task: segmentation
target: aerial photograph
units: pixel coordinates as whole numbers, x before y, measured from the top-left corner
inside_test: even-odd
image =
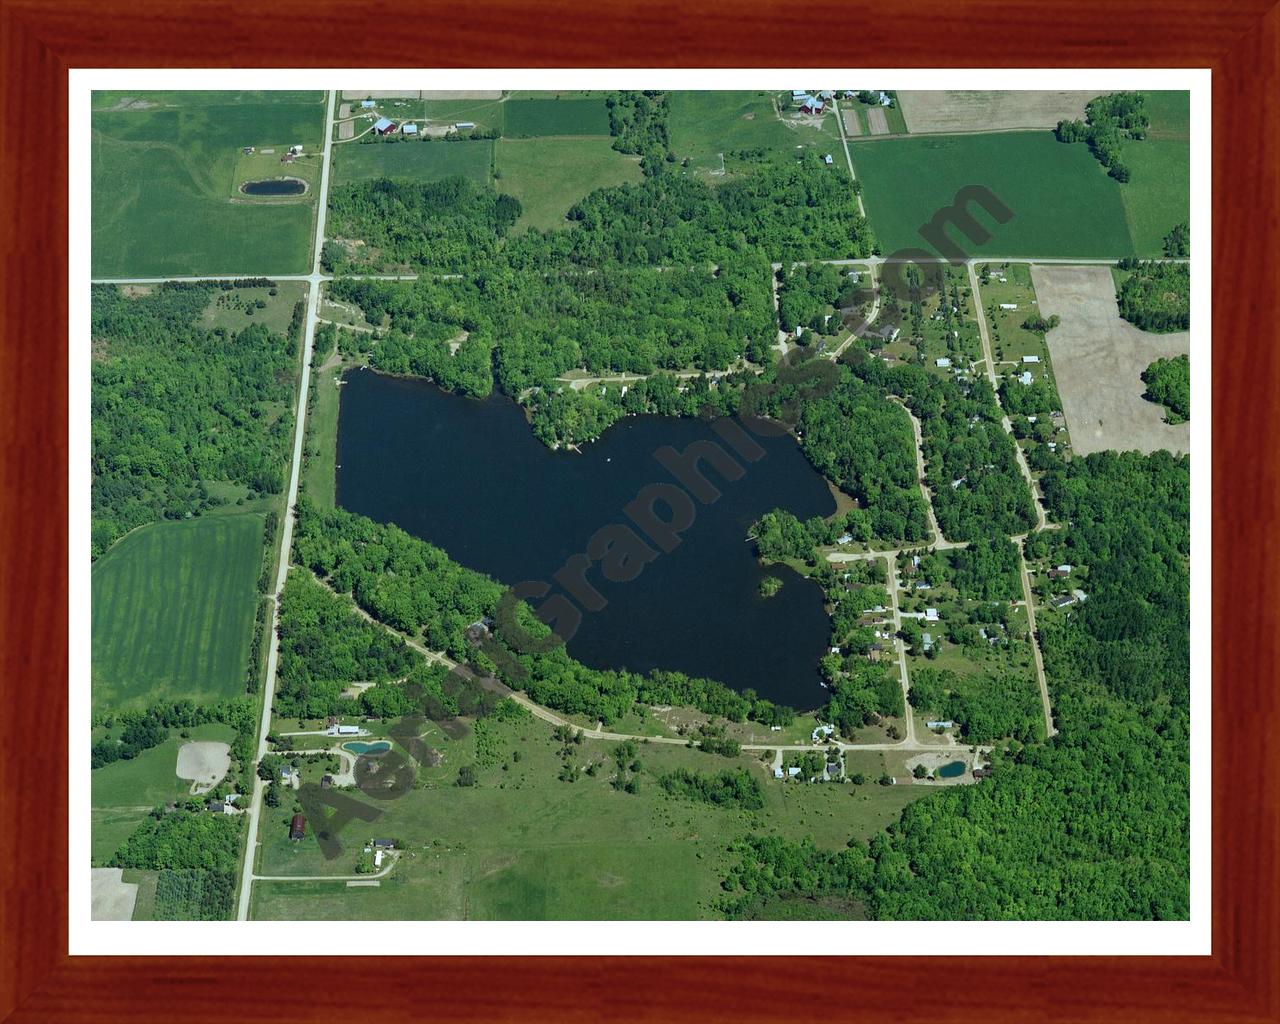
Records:
[[[897,91],[856,87],[723,91],[97,91],[92,94],[91,197],[91,384],[91,707],[80,707],[90,748],[92,918],[101,921],[935,921],[1188,921],[1191,913],[1190,93],[1183,91]]]

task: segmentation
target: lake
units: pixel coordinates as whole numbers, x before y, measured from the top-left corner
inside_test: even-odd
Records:
[[[306,190],[306,183],[293,177],[244,182],[240,187],[240,191],[244,194],[254,196],[287,196],[303,194]]]
[[[395,378],[358,370],[347,373],[341,397],[337,455],[337,502],[343,508],[401,528],[444,549],[457,561],[507,584],[544,580],[559,594],[552,575],[602,527],[630,523],[622,511],[646,485],[676,483],[653,454],[666,444],[682,452],[695,441],[711,439],[730,451],[704,420],[640,415],[622,420],[581,453],[551,451],[534,437],[520,408],[498,394],[481,401],[450,394],[425,381]],[[567,650],[588,666],[645,672],[658,667],[711,678],[805,710],[825,701],[816,666],[827,649],[829,626],[820,587],[782,566],[759,567],[746,531],[762,513],[781,505],[803,519],[836,510],[830,490],[790,437],[755,437],[767,454],[753,463],[735,456],[746,473],[728,482],[703,463],[704,472],[723,496],[707,504],[696,503],[697,517],[671,553],[661,553],[630,582],[608,582],[594,566],[586,576],[608,603],[601,611],[587,611]],[[761,598],[758,587],[764,575],[778,575],[785,583],[775,597]]]

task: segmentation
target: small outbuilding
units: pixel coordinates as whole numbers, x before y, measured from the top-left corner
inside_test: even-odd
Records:
[[[298,813],[293,816],[291,821],[289,838],[293,841],[299,841],[305,837],[306,818],[303,814]]]
[[[395,123],[386,117],[381,117],[374,123],[374,130],[381,135],[387,135],[395,131],[396,127]]]

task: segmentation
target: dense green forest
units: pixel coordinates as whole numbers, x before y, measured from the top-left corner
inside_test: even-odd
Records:
[[[234,873],[237,866],[240,837],[240,817],[180,809],[171,811],[159,809],[130,836],[109,862],[109,866],[146,869],[195,869]]]
[[[1183,355],[1172,358],[1155,360],[1142,374],[1142,380],[1148,386],[1144,397],[1166,407],[1168,423],[1179,423],[1189,420],[1190,389],[1189,356]]]
[[[920,366],[901,364],[892,366],[858,351],[848,361],[855,375],[870,385],[903,399],[921,424],[926,473],[939,526],[947,539],[969,541],[983,535],[1015,536],[1029,531],[1036,523],[1033,500],[1017,464],[1014,442],[1002,428],[1002,413],[987,379],[980,377],[964,383],[935,376]]]
[[[227,482],[262,493],[277,493],[283,488],[292,420],[290,408],[300,315],[286,336],[270,333],[264,325],[250,321],[239,331],[201,326],[200,316],[219,290],[219,284],[170,283],[130,299],[116,286],[93,286],[91,307],[92,361],[92,550],[95,558],[130,529],[164,518],[175,519],[195,515],[224,501],[208,485]]]
[[[333,240],[358,239],[363,246],[326,245],[324,261],[329,272],[352,270],[369,265],[408,264],[443,273],[469,270],[498,249],[498,243],[521,216],[519,200],[488,187],[477,185],[458,175],[437,181],[413,182],[386,178],[335,185],[329,191],[328,233]]]
[[[1126,259],[1117,264],[1120,269],[1130,272],[1118,289],[1118,304],[1121,317],[1143,330],[1162,333],[1188,329],[1190,305],[1190,264]]]
[[[622,91],[606,97],[606,107],[609,113],[610,131],[614,137],[613,148],[622,153],[642,156],[645,168],[652,168],[666,159],[670,150],[667,124],[668,100],[664,94],[653,91]]]
[[[161,870],[157,875],[154,920],[229,920],[234,909],[236,876],[234,872],[190,869]]]
[[[805,404],[800,420],[802,450],[816,470],[858,501],[859,508],[846,517],[845,528],[858,539],[909,541],[928,539],[927,511],[918,485],[914,433],[908,416],[902,408],[885,398],[882,390],[855,377],[843,367],[838,385],[826,395]]]
[[[279,662],[275,705],[277,714],[302,717],[325,717],[336,709],[340,692],[353,682],[382,682],[404,679],[421,659],[405,642],[386,629],[361,617],[347,598],[338,596],[301,569],[290,572],[281,597],[279,628]]]

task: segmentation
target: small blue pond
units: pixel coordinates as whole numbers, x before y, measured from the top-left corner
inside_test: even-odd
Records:
[[[370,743],[353,741],[342,744],[343,748],[358,755],[374,753],[380,753],[389,750],[391,746],[389,742],[383,741],[378,741]]]
[[[953,761],[937,769],[936,774],[938,778],[955,778],[963,775],[966,769],[965,761]]]

